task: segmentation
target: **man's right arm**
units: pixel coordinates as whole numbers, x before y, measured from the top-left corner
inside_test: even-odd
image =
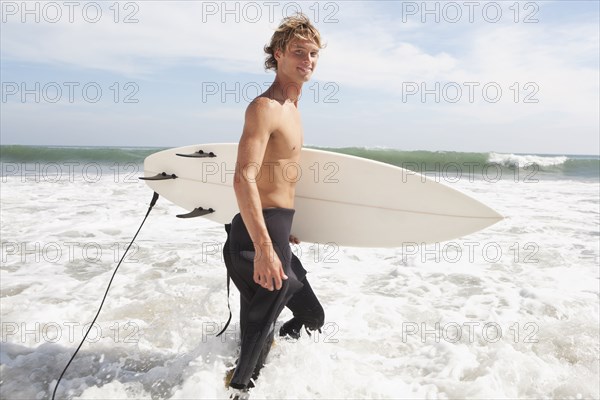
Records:
[[[234,188],[241,216],[254,244],[256,256],[254,263],[254,281],[269,290],[273,290],[273,281],[275,289],[280,290],[282,283],[282,279],[287,279],[283,271],[281,262],[276,254],[263,217],[261,200],[256,181],[271,133],[274,129],[274,119],[269,98],[257,98],[249,105],[246,111],[244,128],[238,149],[236,172],[234,178]]]

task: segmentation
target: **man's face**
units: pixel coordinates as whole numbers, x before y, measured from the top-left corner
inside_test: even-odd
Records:
[[[278,64],[277,71],[294,81],[302,82],[307,82],[311,77],[316,67],[319,55],[319,48],[314,42],[307,40],[302,40],[294,39],[289,43],[287,51],[283,52],[278,50],[275,55]]]

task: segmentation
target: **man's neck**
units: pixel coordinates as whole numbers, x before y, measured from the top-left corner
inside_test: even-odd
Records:
[[[282,77],[278,75],[268,90],[269,96],[274,99],[283,103],[288,102],[292,102],[297,108],[298,99],[300,98],[302,87],[302,83],[295,82],[290,80],[287,80]]]

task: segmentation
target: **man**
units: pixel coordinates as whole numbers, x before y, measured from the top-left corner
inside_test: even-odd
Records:
[[[300,175],[295,176],[303,142],[303,133],[298,105],[303,84],[309,80],[316,66],[322,45],[319,32],[302,13],[284,19],[265,48],[267,55],[265,67],[276,71],[275,80],[268,90],[252,101],[247,108],[242,136],[239,143],[234,188],[240,211],[226,227],[228,238],[223,251],[228,273],[240,292],[241,349],[239,358],[229,384],[232,388],[247,391],[253,384],[272,344],[276,319],[286,305],[292,310],[294,318],[283,325],[280,331],[281,336],[299,337],[303,325],[308,329],[317,330],[324,324],[324,311],[306,279],[306,271],[291,251],[289,241],[300,243],[290,232],[294,211],[295,184]],[[296,168],[289,168],[291,162]]]

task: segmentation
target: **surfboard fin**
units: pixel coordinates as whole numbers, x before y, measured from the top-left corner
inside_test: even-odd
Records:
[[[151,177],[139,177],[140,180],[162,180],[175,179],[178,177],[174,174],[168,174],[164,172],[163,172]]]
[[[194,158],[198,158],[217,157],[213,152],[209,152],[207,153],[202,150],[198,150],[200,151],[189,154],[184,154],[176,153],[177,156]]]
[[[176,215],[176,217],[181,218],[192,218],[202,216],[211,213],[213,213],[215,210],[211,208],[205,209],[203,207],[199,207],[186,214],[182,214]]]

